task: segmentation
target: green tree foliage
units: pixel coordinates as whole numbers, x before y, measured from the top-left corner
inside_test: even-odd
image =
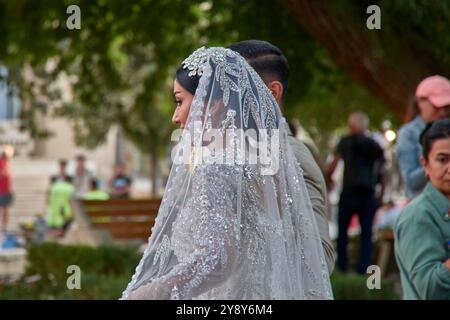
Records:
[[[72,79],[74,97],[73,102],[62,104],[56,114],[72,118],[78,143],[93,147],[104,141],[110,126],[117,123],[126,135],[143,151],[156,157],[166,148],[171,130],[170,118],[173,108],[171,89],[175,67],[193,50],[202,45],[225,45],[244,39],[262,39],[272,42],[283,50],[290,62],[290,83],[284,105],[288,117],[298,117],[306,128],[312,130],[316,138],[344,124],[349,112],[360,109],[368,112],[375,127],[384,119],[399,120],[382,101],[374,97],[372,90],[355,82],[346,69],[342,69],[334,62],[335,58],[314,39],[299,22],[298,14],[287,4],[301,1],[217,0],[213,1],[155,0],[136,0],[127,2],[116,0],[48,0],[42,1],[20,0],[0,0],[0,61],[14,71],[10,80],[20,84],[23,104],[22,115],[26,129],[37,132],[36,114],[48,112],[48,101],[58,98],[58,93],[50,90],[48,85],[64,72]],[[369,33],[365,28],[367,1],[334,1],[331,9],[335,14],[341,14],[339,22],[346,25],[361,25],[362,33],[378,50],[375,55],[395,66],[395,61],[402,61],[402,52],[412,50],[423,53],[435,70],[448,70],[448,23],[450,12],[448,3],[437,1],[374,1],[382,7],[382,31]],[[24,82],[22,69],[27,65],[31,66],[38,77],[43,80],[42,94],[50,99],[39,99],[31,89],[36,84]],[[77,4],[81,9],[81,30],[66,29],[67,6]],[[390,45],[398,39],[403,44],[394,51],[389,51]],[[48,59],[54,59],[55,68],[48,68]],[[337,41],[346,35],[336,34]]]
[[[334,61],[349,77],[365,87],[373,96],[378,98],[399,119],[404,120],[407,107],[419,81],[425,77],[436,73],[446,75],[450,74],[448,42],[450,11],[450,4],[445,1],[402,1],[377,0],[325,1],[287,0],[297,19],[322,46]],[[379,9],[380,29],[369,29],[365,23],[372,18],[373,11],[367,9],[372,5],[377,5]]]

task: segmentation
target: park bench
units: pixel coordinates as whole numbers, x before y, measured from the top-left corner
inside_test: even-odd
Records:
[[[76,204],[76,219],[81,227],[90,234],[94,234],[96,244],[113,241],[147,241],[149,236],[161,203],[161,199],[157,199],[121,199],[99,200],[78,200]]]

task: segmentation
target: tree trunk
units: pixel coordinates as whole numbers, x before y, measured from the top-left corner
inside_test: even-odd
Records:
[[[323,0],[286,0],[297,19],[329,53],[332,59],[352,78],[368,89],[373,95],[377,97],[401,119],[405,119],[405,112],[417,84],[424,77],[436,72],[428,65],[410,48],[411,44],[405,43],[400,36],[389,42],[389,46],[378,46],[368,38],[367,32],[374,32],[380,38],[390,36],[382,30],[366,30],[366,20],[361,18],[361,24],[352,23],[348,17],[338,15],[331,10],[329,1]],[[394,52],[401,53],[401,66],[397,65],[390,55]]]

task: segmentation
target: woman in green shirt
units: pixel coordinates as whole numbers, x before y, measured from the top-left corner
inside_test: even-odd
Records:
[[[395,224],[395,254],[400,271],[404,299],[450,299],[450,119],[443,119],[435,122],[424,130],[421,137],[422,151],[422,157],[421,161],[429,181],[423,193],[407,206],[399,216]]]

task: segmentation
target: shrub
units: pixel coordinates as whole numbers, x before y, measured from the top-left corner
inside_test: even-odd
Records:
[[[34,245],[29,248],[27,259],[27,266],[24,276],[17,282],[13,284],[0,284],[0,299],[118,299],[128,283],[140,259],[140,254],[132,247],[102,246],[95,248],[84,246],[67,246],[54,243],[45,243],[40,245]],[[67,279],[71,274],[66,273],[69,265],[77,265],[81,271],[81,289],[71,290],[67,288]]]
[[[333,271],[331,278],[331,282],[335,300],[376,300],[381,299],[386,300],[399,299],[399,297],[395,291],[395,284],[392,280],[386,279],[381,279],[381,289],[368,289],[367,284],[368,276],[344,273],[337,271]]]
[[[139,261],[141,256],[133,247],[102,246],[95,248],[84,246],[67,246],[54,243],[46,243],[30,246],[28,253],[28,262],[25,274],[20,280],[13,284],[0,284],[0,300],[15,299],[96,299],[118,299],[128,283]],[[366,283],[367,276],[351,274],[346,274],[336,271],[332,274],[331,281],[335,299],[399,299],[394,289],[394,281],[383,279],[381,283],[381,289],[368,290]],[[78,265],[81,270],[81,289],[68,290],[67,285],[67,280],[70,275],[66,272],[69,265]]]

